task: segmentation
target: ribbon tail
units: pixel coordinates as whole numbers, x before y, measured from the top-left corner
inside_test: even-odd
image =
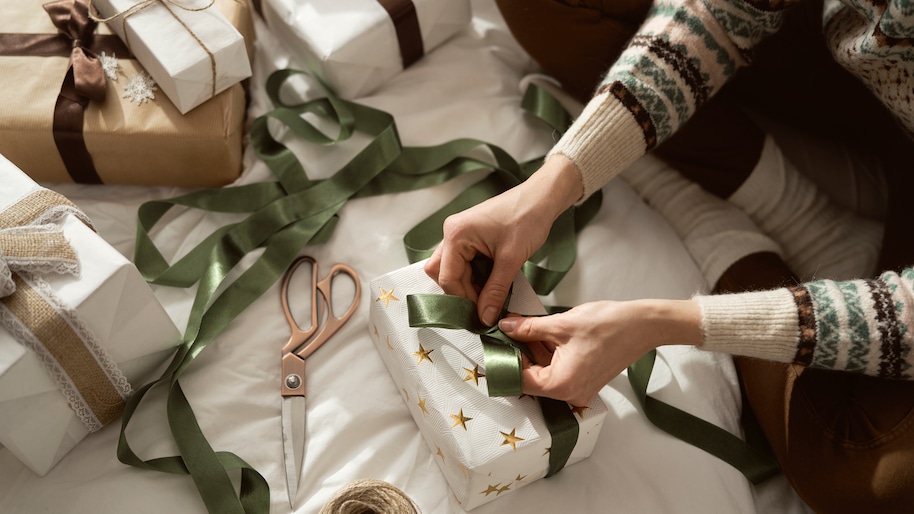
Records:
[[[71,54],[71,63],[73,67],[75,88],[76,93],[92,101],[101,102],[105,100],[106,80],[103,68],[97,58],[88,51],[81,47],[75,47]]]

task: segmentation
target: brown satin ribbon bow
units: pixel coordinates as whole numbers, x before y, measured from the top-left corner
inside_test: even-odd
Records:
[[[83,136],[85,109],[91,101],[102,101],[105,97],[105,74],[96,54],[103,51],[124,58],[132,57],[126,47],[115,34],[94,34],[97,23],[88,16],[88,0],[60,0],[43,5],[58,32],[54,34],[0,33],[0,56],[70,57],[54,110],[52,131],[58,151],[69,174],[76,183],[101,183]]]
[[[43,5],[58,31],[70,42],[70,66],[73,71],[75,93],[92,101],[103,101],[105,97],[106,82],[103,68],[96,55],[90,48],[94,39],[97,23],[88,16],[88,4],[82,0],[62,0]]]

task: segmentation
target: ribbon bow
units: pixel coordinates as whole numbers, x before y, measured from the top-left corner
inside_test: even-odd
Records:
[[[43,5],[61,35],[71,41],[70,67],[73,71],[76,93],[93,101],[103,101],[105,97],[106,81],[103,69],[95,53],[89,49],[97,23],[90,17],[86,0],[61,0]]]
[[[79,265],[75,251],[64,236],[61,227],[54,225],[31,225],[4,229],[0,230],[0,299],[11,295],[17,290],[12,275],[12,271],[45,274],[52,272],[79,275]]]

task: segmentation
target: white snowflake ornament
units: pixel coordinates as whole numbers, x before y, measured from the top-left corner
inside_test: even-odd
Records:
[[[98,57],[100,63],[106,77],[112,80],[118,80],[119,64],[115,54],[109,56],[103,50]]]
[[[140,74],[131,78],[126,85],[123,97],[138,104],[142,104],[149,100],[156,99],[153,92],[157,90],[156,81],[144,71],[140,71]]]

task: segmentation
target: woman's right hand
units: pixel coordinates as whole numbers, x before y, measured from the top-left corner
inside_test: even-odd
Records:
[[[515,277],[523,264],[545,241],[556,218],[582,196],[583,190],[580,174],[571,161],[561,154],[552,156],[525,182],[489,200],[447,218],[443,224],[444,238],[425,265],[425,272],[440,285],[445,293],[469,298],[477,303],[479,319],[489,327],[495,323]],[[471,262],[479,253],[492,259],[494,265],[487,281],[479,292],[474,284]]]

